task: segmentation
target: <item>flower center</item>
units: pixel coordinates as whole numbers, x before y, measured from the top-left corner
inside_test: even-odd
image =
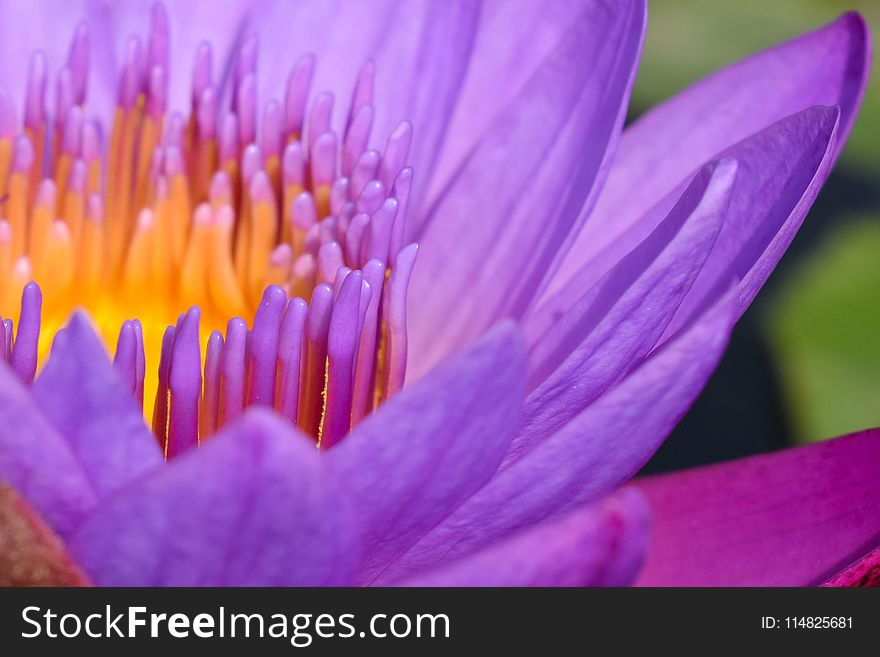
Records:
[[[147,41],[132,35],[126,45],[112,125],[106,127],[87,113],[89,37],[85,24],[77,27],[64,69],[58,74],[53,115],[46,111],[47,60],[39,51],[31,58],[21,130],[10,97],[0,93],[0,183],[4,197],[0,227],[0,314],[13,316],[24,287],[16,337],[9,319],[0,328],[12,366],[28,383],[73,309],[87,309],[108,346],[116,342],[114,363],[144,410],[169,457],[209,436],[252,404],[272,406],[327,447],[403,384],[406,356],[405,295],[417,248],[404,243],[406,207],[413,170],[406,166],[412,127],[405,121],[389,136],[384,153],[370,149],[374,66],[368,61],[358,76],[343,129],[332,128],[334,96],[326,91],[308,102],[315,59],[307,55],[292,66],[283,101],[269,100],[258,114],[256,37],[243,41],[224,86],[214,79],[211,45],[203,42],[196,51],[189,117],[168,110],[170,25],[163,6],[155,6]]]

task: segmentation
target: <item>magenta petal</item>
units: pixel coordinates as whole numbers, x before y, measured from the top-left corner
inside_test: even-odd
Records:
[[[327,454],[334,470],[345,483],[363,526],[365,557],[358,580],[370,583],[389,561],[397,557],[484,484],[496,470],[509,445],[523,395],[525,372],[525,351],[522,339],[514,324],[505,322],[467,349],[449,358],[419,381],[405,388],[355,428],[339,446]]]
[[[575,284],[547,303],[546,309],[529,318],[525,333],[531,337],[529,359],[530,388],[519,429],[509,457],[516,457],[556,431],[637,366],[649,354],[663,334],[704,265],[724,220],[738,168],[734,160],[725,160],[701,171],[667,217],[643,243],[624,258],[604,278],[573,302],[570,298],[579,292]]]
[[[864,587],[880,587],[880,545],[869,553],[862,556],[821,584],[825,587],[847,587],[851,588]]]
[[[732,323],[733,307],[729,296],[699,322],[653,355],[645,363],[557,432],[520,459],[500,469],[486,485],[404,555],[382,577],[390,582],[427,569],[444,565],[482,549],[512,532],[531,526],[554,514],[558,514],[607,494],[633,475],[652,454],[694,400],[713,370],[725,347]]]
[[[862,97],[867,80],[870,37],[864,21],[858,14],[849,13],[827,26],[732,65],[697,83],[649,112],[626,130],[605,187],[590,219],[577,239],[559,274],[565,279],[583,262],[600,253],[617,237],[703,163],[728,147],[783,118],[813,105],[840,105],[841,122],[835,157],[844,144]]]
[[[603,178],[622,120],[644,31],[645,13],[642,1],[588,4],[514,99],[493,120],[429,211],[419,238],[421,250],[411,287],[411,375],[418,377],[448,352],[465,344],[502,317],[519,318],[529,305],[569,238],[589,210]]]
[[[110,499],[92,514],[70,541],[70,552],[97,585],[196,585],[243,586],[341,585],[349,582],[361,555],[353,518],[338,483],[330,476],[311,439],[305,438],[274,414],[257,408],[214,437],[201,449],[188,451],[151,476],[141,479]]]
[[[0,480],[14,488],[38,511],[43,519],[63,538],[67,538],[97,501],[97,494],[69,444],[42,414],[16,374],[4,362],[0,362]]]
[[[132,393],[111,363],[99,338],[95,333],[88,319],[81,313],[75,313],[56,343],[49,359],[32,388],[32,394],[37,405],[58,431],[67,441],[98,496],[102,498],[117,490],[151,468],[163,465],[163,453],[145,423],[142,412]]]
[[[634,580],[643,561],[648,537],[648,509],[643,497],[631,489],[626,489],[595,505],[574,511],[560,519],[551,520],[506,539],[447,567],[419,575],[399,583],[403,586],[627,586]]]
[[[637,482],[648,498],[653,517],[649,556],[638,582],[645,585],[713,586],[802,586],[819,584],[880,545],[880,430],[871,430],[828,441],[716,465],[642,479]]]

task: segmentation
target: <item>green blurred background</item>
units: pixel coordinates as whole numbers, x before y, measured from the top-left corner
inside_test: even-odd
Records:
[[[644,471],[656,472],[713,462],[834,436],[880,424],[880,70],[875,51],[872,76],[861,112],[844,152],[794,242],[767,285],[736,328],[728,352],[700,399]],[[649,3],[648,34],[633,98],[631,118],[715,69],[828,22],[847,10],[859,10],[867,19],[876,39],[880,24],[880,0],[654,0]]]

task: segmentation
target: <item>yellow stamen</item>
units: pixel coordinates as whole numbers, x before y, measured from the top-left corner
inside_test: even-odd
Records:
[[[79,191],[69,188],[65,190],[61,216],[66,223],[70,231],[74,253],[75,254],[81,239],[82,233],[85,207],[83,195]]]
[[[319,218],[323,219],[330,215],[330,195],[331,189],[329,185],[324,184],[317,187],[314,194],[315,204]]]
[[[97,158],[88,163],[87,183],[86,188],[87,197],[101,192],[101,181],[102,171],[100,159]]]
[[[263,289],[263,282],[269,268],[269,258],[276,241],[276,214],[274,202],[261,201],[254,204],[251,225],[251,233],[249,241],[250,252],[248,259],[248,275],[246,288],[249,292],[251,301],[254,306],[259,304]]]
[[[28,175],[22,172],[14,172],[10,178],[9,187],[9,196],[5,205],[12,233],[11,238],[11,247],[12,255],[16,258],[24,254],[25,247],[26,225],[28,202],[28,188],[29,184]]]
[[[27,247],[30,259],[35,272],[42,272],[45,268],[45,263],[48,251],[46,237],[50,232],[54,218],[55,211],[54,202],[50,205],[41,201],[35,205],[31,216],[29,237]]]
[[[162,125],[162,120],[152,116],[146,116],[142,123],[137,152],[138,153],[137,166],[134,183],[135,192],[133,210],[146,206],[150,167],[153,155],[161,133]]]
[[[108,187],[108,216],[113,217],[113,221],[108,223],[109,252],[111,267],[115,270],[125,253],[130,229],[128,215],[131,202],[134,151],[144,100],[140,95],[135,108],[117,110],[111,139]]]
[[[211,218],[211,212],[209,206],[203,205],[197,209],[192,232],[183,260],[181,270],[181,292],[186,306],[197,305],[208,296],[207,262],[206,257],[208,253],[209,241],[209,225]]]
[[[155,232],[155,220],[153,212],[149,209],[145,209],[140,212],[125,261],[123,279],[127,297],[134,299],[150,297],[149,286],[149,271],[152,252],[152,242]]]
[[[241,316],[247,314],[248,306],[239,284],[230,255],[232,251],[233,214],[230,206],[224,206],[214,212],[214,220],[209,228],[208,253],[209,270],[208,279],[210,298],[222,316],[228,317]]]
[[[103,207],[98,199],[90,207],[90,213],[84,223],[82,243],[80,251],[82,255],[78,272],[78,301],[86,303],[97,296],[98,291],[104,276],[104,250]]]
[[[8,178],[12,160],[13,148],[13,143],[11,139],[7,138],[0,138],[0,196],[7,194],[6,182]]]
[[[187,179],[183,173],[179,173],[172,176],[169,185],[170,189],[169,204],[169,229],[174,265],[179,266],[183,259],[184,251],[188,235],[190,231],[190,218],[192,214],[190,197]]]
[[[54,179],[56,188],[59,193],[57,197],[58,206],[55,211],[59,213],[62,211],[63,196],[62,192],[66,189],[70,176],[71,171],[73,164],[73,160],[71,156],[63,152],[59,157],[56,163],[55,175]]]
[[[68,225],[63,220],[57,220],[53,222],[46,249],[46,261],[40,264],[46,269],[39,269],[35,263],[34,274],[37,279],[43,281],[44,297],[46,301],[45,313],[49,314],[56,312],[64,303],[73,282],[75,274],[75,262],[72,238]]]
[[[206,198],[208,194],[211,178],[217,167],[218,149],[217,144],[215,139],[212,138],[208,140],[199,142],[196,147],[196,152],[193,182],[193,189],[196,198]]]

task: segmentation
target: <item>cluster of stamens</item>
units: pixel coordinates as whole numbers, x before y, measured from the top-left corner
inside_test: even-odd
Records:
[[[190,117],[168,111],[169,27],[166,12],[159,4],[153,9],[148,42],[134,36],[127,41],[112,127],[106,132],[87,106],[89,35],[84,24],[76,30],[65,67],[58,73],[53,116],[46,109],[48,62],[39,51],[31,59],[22,128],[8,95],[0,93],[0,184],[4,198],[0,216],[0,313],[13,317],[22,294],[15,338],[11,319],[2,321],[3,355],[27,383],[74,308],[85,307],[109,345],[116,341],[114,364],[142,406],[169,457],[208,437],[252,405],[272,406],[325,447],[339,441],[354,425],[403,384],[406,358],[406,290],[418,247],[405,244],[405,217],[413,170],[406,166],[412,130],[406,121],[390,134],[383,153],[369,148],[373,118],[373,65],[369,61],[358,74],[348,116],[339,135],[331,126],[334,96],[324,91],[308,102],[315,61],[310,55],[293,64],[283,101],[270,100],[257,112],[257,38],[246,39],[236,53],[225,95],[214,77],[211,44],[203,43],[196,51]],[[206,347],[199,336],[202,325],[209,329]]]

